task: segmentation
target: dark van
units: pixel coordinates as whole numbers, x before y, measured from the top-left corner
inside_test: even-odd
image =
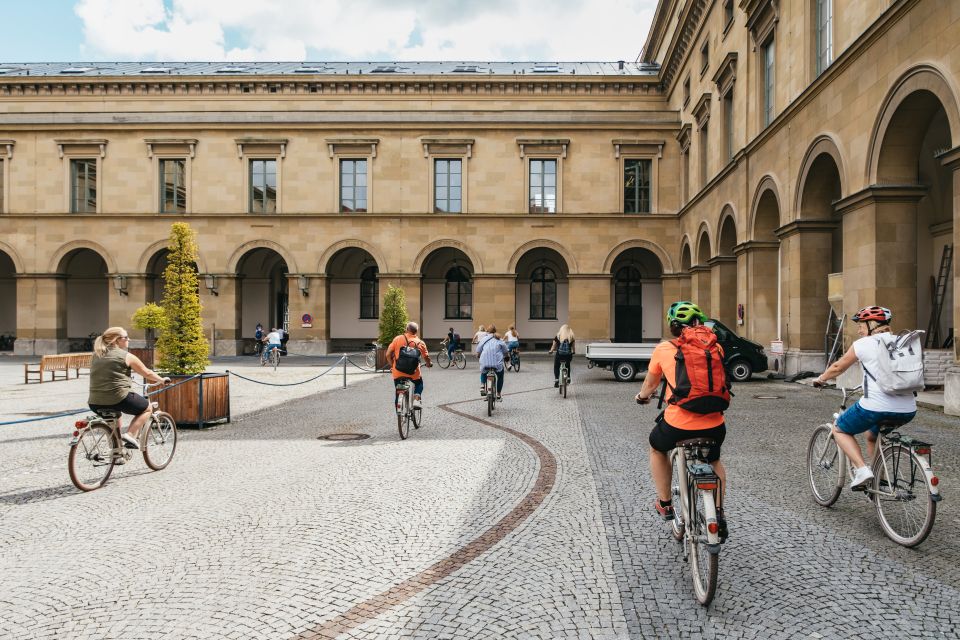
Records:
[[[740,382],[750,379],[753,373],[758,373],[768,370],[768,359],[761,345],[740,337],[734,332],[717,320],[710,319],[705,323],[718,335],[718,340],[724,351],[724,360],[726,368],[731,378],[735,381]]]

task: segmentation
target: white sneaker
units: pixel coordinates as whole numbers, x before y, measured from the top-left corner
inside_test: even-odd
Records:
[[[420,398],[414,398],[412,404],[413,408],[422,408],[422,402]]]
[[[128,433],[124,433],[120,436],[123,443],[126,448],[131,449],[139,450],[140,448],[139,444],[136,438],[135,438]]]
[[[868,466],[864,466],[855,470],[853,478],[851,482],[851,490],[862,486],[874,479],[874,474]]]

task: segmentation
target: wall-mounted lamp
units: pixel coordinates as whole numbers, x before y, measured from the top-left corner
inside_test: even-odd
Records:
[[[298,278],[298,286],[303,296],[306,297],[309,295],[309,278],[301,274]]]
[[[126,276],[122,275],[115,275],[113,279],[113,284],[116,291],[121,295],[128,295],[127,287]]]
[[[218,296],[217,276],[212,274],[205,274],[204,278],[206,287],[213,296]]]

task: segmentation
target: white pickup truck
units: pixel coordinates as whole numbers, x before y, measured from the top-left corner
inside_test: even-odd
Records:
[[[615,377],[618,381],[625,382],[633,380],[637,373],[646,370],[657,343],[651,342],[647,343],[591,343],[586,345],[586,356],[588,368],[599,367],[613,371]]]

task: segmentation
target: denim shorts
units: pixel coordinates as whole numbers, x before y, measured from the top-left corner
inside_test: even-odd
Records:
[[[895,412],[878,412],[865,409],[857,402],[841,414],[836,422],[839,430],[848,435],[855,435],[869,430],[876,436],[879,432],[877,425],[880,421],[886,421],[895,422],[899,425],[907,424],[914,418],[916,412],[903,413]]]

